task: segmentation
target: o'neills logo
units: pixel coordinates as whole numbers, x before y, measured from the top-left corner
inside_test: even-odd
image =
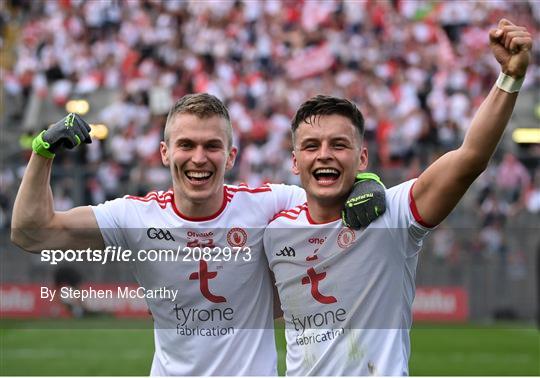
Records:
[[[193,238],[194,237],[199,237],[199,238],[203,237],[210,238],[214,236],[214,233],[211,231],[202,232],[188,231],[187,233],[187,237]]]
[[[349,228],[345,228],[340,231],[340,232],[337,238],[337,242],[339,246],[340,247],[344,249],[351,245],[354,241],[356,237],[354,231]]]
[[[231,247],[242,247],[246,244],[247,240],[247,235],[246,231],[241,228],[236,227],[229,230],[227,234],[227,241]]]

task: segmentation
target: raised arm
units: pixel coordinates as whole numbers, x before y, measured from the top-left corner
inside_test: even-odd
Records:
[[[89,206],[75,208],[65,212],[54,212],[53,198],[50,181],[54,152],[63,147],[72,148],[83,142],[90,143],[89,126],[79,117],[70,114],[45,132],[41,133],[36,139],[33,144],[34,151],[26,168],[14,205],[12,219],[11,239],[13,243],[30,252],[38,252],[44,249],[84,249],[88,248],[97,249],[105,246],[93,212]]]
[[[473,182],[486,168],[489,161],[499,142],[513,110],[518,95],[517,91],[524,78],[530,58],[530,51],[532,47],[532,40],[531,36],[524,27],[517,26],[503,18],[499,23],[498,28],[489,31],[490,46],[494,56],[501,66],[501,75],[476,113],[466,134],[463,143],[458,149],[447,153],[437,160],[420,175],[413,188],[413,195],[418,212],[424,222],[430,225],[437,225],[450,213]]]

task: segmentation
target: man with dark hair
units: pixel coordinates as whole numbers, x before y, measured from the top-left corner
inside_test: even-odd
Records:
[[[223,184],[225,173],[233,167],[238,149],[232,145],[232,129],[228,111],[219,99],[208,94],[186,95],[173,106],[168,116],[160,149],[163,164],[170,168],[173,185],[171,190],[150,192],[145,197],[127,196],[95,206],[78,207],[65,212],[55,212],[49,182],[54,154],[63,147],[72,148],[83,142],[90,143],[89,125],[77,115],[71,114],[36,138],[33,143],[33,152],[14,204],[12,227],[12,241],[27,250],[37,252],[43,249],[83,249],[102,250],[107,246],[118,246],[131,251],[171,251],[175,260],[148,261],[145,254],[133,256],[129,263],[140,286],[150,292],[177,292],[172,300],[164,296],[145,297],[154,319],[155,351],[151,375],[275,375],[277,371],[277,357],[274,339],[272,310],[273,300],[272,284],[262,246],[263,231],[275,213],[305,201],[305,192],[298,187],[269,184],[256,188]],[[372,208],[373,201],[357,203],[359,215],[355,216],[348,210],[349,222],[360,225],[378,216],[379,211]],[[350,198],[365,196],[364,183],[359,183]]]
[[[291,123],[292,136],[294,139],[296,131],[302,122],[310,124],[315,121],[316,116],[337,114],[349,118],[361,138],[363,138],[364,132],[364,119],[362,114],[354,103],[346,99],[322,95],[318,95],[304,102],[297,111]]]
[[[295,117],[292,126],[294,143],[293,170],[300,178],[307,195],[307,203],[279,213],[269,225],[264,236],[264,245],[270,267],[274,274],[286,324],[287,356],[287,375],[353,375],[386,375],[399,376],[408,374],[408,361],[410,352],[409,331],[412,321],[412,304],[415,292],[414,280],[419,251],[427,234],[449,214],[475,179],[486,167],[502,135],[510,117],[529,63],[532,40],[527,30],[504,19],[489,34],[492,53],[501,66],[501,75],[474,117],[462,144],[458,149],[449,152],[430,165],[418,178],[386,190],[386,213],[364,229],[356,230],[343,227],[340,221],[341,205],[354,183],[357,172],[365,170],[368,163],[368,154],[362,138],[362,116],[356,107],[347,100],[323,96],[318,96],[302,104]]]

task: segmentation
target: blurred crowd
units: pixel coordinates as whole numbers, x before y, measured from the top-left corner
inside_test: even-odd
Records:
[[[254,187],[266,181],[298,183],[290,171],[290,118],[305,99],[320,93],[346,97],[356,102],[366,118],[366,139],[370,147],[370,169],[381,174],[392,184],[418,175],[435,158],[460,144],[471,118],[497,77],[500,68],[489,51],[487,33],[502,16],[527,27],[536,41],[540,41],[540,1],[429,1],[243,0],[160,0],[49,0],[45,1],[15,0],[2,2],[2,26],[17,22],[19,31],[13,65],[1,68],[4,92],[21,99],[24,111],[32,95],[51,99],[60,109],[71,96],[83,97],[103,89],[116,90],[116,98],[94,117],[110,128],[109,139],[89,145],[81,159],[88,165],[84,178],[84,203],[96,203],[128,193],[139,194],[169,185],[169,173],[161,164],[158,149],[167,110],[183,94],[208,91],[223,100],[229,108],[234,128],[234,139],[241,152],[228,182],[245,182]],[[508,151],[476,184],[479,222],[485,231],[485,246],[497,245],[491,230],[503,226],[506,219],[522,211],[540,214],[540,168],[526,167]],[[56,206],[60,211],[78,204],[72,190],[78,179],[69,174],[74,159],[60,157],[54,186]],[[13,189],[17,187],[21,171],[7,168],[2,171],[2,224],[8,225]],[[540,68],[537,62],[531,66],[523,90],[540,86]],[[540,62],[540,46],[537,42],[533,53]]]

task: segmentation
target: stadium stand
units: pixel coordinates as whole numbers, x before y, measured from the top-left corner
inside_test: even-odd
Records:
[[[221,98],[229,107],[234,127],[234,139],[242,152],[228,180],[232,183],[245,182],[254,187],[266,182],[298,183],[289,168],[289,121],[300,102],[319,92],[349,98],[357,103],[366,116],[366,137],[370,150],[370,170],[379,172],[388,185],[416,176],[434,159],[459,144],[472,115],[496,78],[498,67],[487,51],[486,30],[503,15],[528,27],[536,41],[540,40],[540,2],[534,0],[515,2],[493,1],[472,2],[468,1],[277,1],[98,1],[64,0],[52,1],[11,0],[0,4],[2,100],[0,219],[2,227],[2,282],[52,282],[53,270],[39,263],[39,257],[23,254],[8,242],[10,211],[30,149],[31,136],[64,116],[66,103],[72,99],[85,99],[91,107],[84,119],[108,127],[108,137],[90,145],[83,151],[59,155],[52,174],[57,210],[81,204],[94,204],[125,194],[141,195],[154,188],[168,188],[168,175],[156,153],[168,108],[176,98],[191,92],[209,92]],[[534,319],[538,298],[534,283],[540,208],[540,142],[518,145],[509,136],[514,128],[538,128],[540,116],[540,46],[535,45],[534,57],[505,140],[490,166],[460,205],[429,240],[418,270],[417,285],[463,287],[468,291],[471,319],[498,317]],[[85,268],[84,280],[100,282],[133,280],[125,266],[110,265]]]

